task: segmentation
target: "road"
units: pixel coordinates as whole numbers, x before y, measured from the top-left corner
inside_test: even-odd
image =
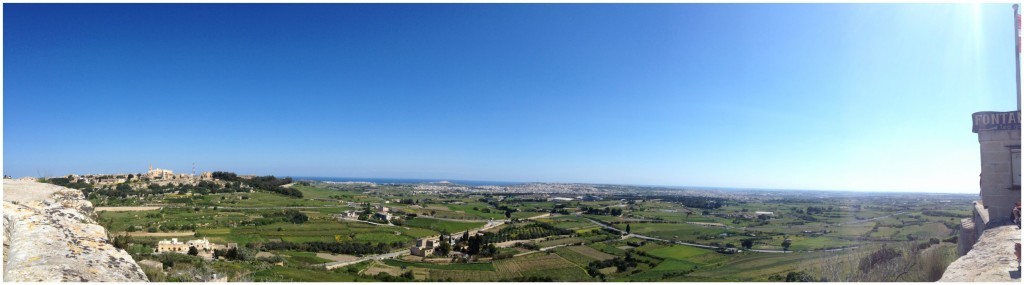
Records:
[[[683,245],[691,246],[700,248],[711,249],[715,249],[719,247],[714,246],[697,244],[689,243],[679,241],[675,241],[652,237],[636,234],[628,234],[629,237],[634,237],[642,239],[658,241],[666,242]],[[625,233],[623,231],[611,226],[590,218],[584,217],[585,218],[593,223],[603,227],[609,229],[616,231],[620,233]],[[747,251],[770,253],[791,253],[792,251],[765,250],[747,249]]]
[[[334,262],[323,264],[326,269],[329,270],[350,265],[358,263],[369,260],[380,260],[387,259],[396,258],[409,253],[409,249],[404,249],[389,253],[362,257],[354,260],[348,261],[344,261]]]
[[[666,242],[677,244],[690,246],[709,249],[714,249],[719,248],[715,246],[703,245],[663,239],[636,234],[629,234],[628,237],[634,237],[642,239]],[[859,246],[854,246],[852,247],[848,247],[831,249],[798,251],[801,252],[815,252],[819,251],[824,252],[832,252],[859,248]],[[588,217],[583,217],[595,224],[618,232],[623,233],[624,231],[590,218]],[[745,251],[768,253],[792,253],[795,251],[766,250],[756,249],[746,249]],[[888,216],[874,218],[876,219],[883,218]],[[898,215],[903,213],[897,213],[892,215]]]

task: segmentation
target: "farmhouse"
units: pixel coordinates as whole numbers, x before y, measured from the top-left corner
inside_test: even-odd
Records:
[[[350,218],[355,219],[353,218],[358,218],[360,212],[352,210],[348,210],[341,213],[336,216],[341,219]]]
[[[434,249],[436,242],[435,240],[423,239],[418,239],[413,247],[410,248],[410,252],[412,255],[419,256],[423,257],[432,253]]]
[[[204,251],[208,251],[212,249],[213,245],[206,238],[194,240],[191,240],[187,242],[180,242],[177,238],[173,238],[170,240],[162,240],[158,242],[156,252],[170,252],[187,253],[191,247],[195,247],[197,250]]]

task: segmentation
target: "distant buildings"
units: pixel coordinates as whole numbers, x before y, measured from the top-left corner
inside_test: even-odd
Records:
[[[187,254],[190,248],[193,247],[200,251],[208,251],[212,250],[213,246],[206,238],[187,241],[189,242],[180,242],[177,238],[173,238],[170,240],[162,240],[158,242],[156,252],[160,253],[173,252]]]
[[[437,242],[436,240],[424,239],[418,239],[413,247],[410,248],[410,254],[417,256],[424,257],[433,253],[433,251]]]

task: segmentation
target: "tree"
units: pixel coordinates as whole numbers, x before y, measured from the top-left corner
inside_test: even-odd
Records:
[[[194,246],[190,246],[190,247],[188,251],[188,255],[197,256],[199,252],[198,253],[198,249]]]
[[[627,234],[631,234],[631,229],[630,224],[627,224],[627,225],[625,230]]]
[[[791,243],[792,243],[790,239],[786,238],[782,243],[782,245],[784,249],[784,251],[788,251],[788,249],[791,245]]]
[[[751,249],[753,245],[754,241],[750,239],[746,239],[741,242],[742,247],[746,248],[747,249]]]

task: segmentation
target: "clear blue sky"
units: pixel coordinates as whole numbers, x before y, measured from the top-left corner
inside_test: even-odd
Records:
[[[148,165],[189,173],[193,161],[201,171],[224,170],[247,174],[561,182],[806,189],[954,192],[977,193],[979,163],[977,136],[971,132],[971,112],[1015,110],[1013,22],[1010,5],[783,5],[779,4],[573,5],[82,5],[4,4],[3,173],[17,176],[144,172]]]

